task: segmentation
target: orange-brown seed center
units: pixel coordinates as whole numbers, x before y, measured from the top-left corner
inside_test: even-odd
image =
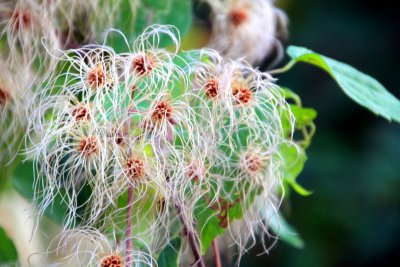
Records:
[[[167,103],[167,101],[160,101],[156,106],[152,114],[152,119],[158,121],[160,121],[166,118],[169,119],[173,116],[172,115],[173,110],[172,106]]]
[[[91,155],[96,153],[98,149],[98,144],[97,140],[95,136],[91,136],[87,138],[80,141],[79,146],[79,150],[86,156],[91,156]]]
[[[123,267],[122,260],[121,256],[117,255],[110,255],[105,257],[101,260],[101,264],[100,262],[101,267]]]
[[[30,10],[24,10],[23,9],[15,11],[11,18],[13,22],[13,27],[16,29],[25,28],[29,28],[32,22],[32,17],[30,12],[28,11]]]
[[[95,89],[100,87],[104,85],[106,81],[106,74],[102,67],[96,67],[92,69],[91,69],[88,74],[87,80],[90,87]]]
[[[241,8],[236,8],[238,9],[233,9],[229,14],[229,18],[232,24],[236,27],[237,27],[243,24],[248,18],[248,14],[245,9]]]
[[[132,69],[140,75],[140,76],[145,75],[149,73],[154,69],[155,65],[155,63],[152,57],[147,55],[141,55],[133,59],[132,64]]]
[[[233,88],[233,95],[235,98],[236,104],[241,105],[245,105],[249,103],[252,99],[253,97],[253,93],[249,88],[245,87],[238,86]]]
[[[8,101],[10,97],[9,93],[4,89],[1,86],[0,88],[0,105],[5,105]]]
[[[262,167],[262,163],[261,158],[257,155],[256,155],[249,154],[245,156],[245,161],[246,169],[252,173],[255,173],[260,171]]]
[[[219,91],[219,87],[218,80],[214,78],[215,79],[210,79],[205,86],[204,91],[205,89],[206,96],[210,98],[214,98],[218,96]]]
[[[83,106],[76,106],[72,111],[72,115],[76,121],[88,120],[90,117],[90,115],[87,109]]]
[[[133,180],[136,180],[143,177],[145,173],[145,167],[144,163],[140,160],[133,158],[129,159],[128,159],[126,163],[126,170],[125,170],[128,177]]]

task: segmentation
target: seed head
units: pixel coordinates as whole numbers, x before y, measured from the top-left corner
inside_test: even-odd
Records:
[[[245,105],[249,103],[252,99],[253,97],[253,93],[248,87],[242,86],[234,86],[232,91],[233,95],[235,98],[236,104],[241,105]]]
[[[246,9],[240,8],[236,8],[232,10],[231,11],[229,14],[229,18],[232,24],[236,27],[237,27],[241,25],[245,22],[246,22],[248,18],[248,14]]]
[[[244,170],[249,173],[252,174],[258,173],[262,168],[262,161],[259,155],[257,154],[250,154],[250,153],[245,155],[243,165]]]
[[[81,105],[76,107],[72,110],[72,115],[76,121],[90,120],[90,115],[88,109],[85,107]]]
[[[133,181],[135,181],[141,178],[145,175],[145,167],[144,163],[140,160],[133,158],[129,159],[128,159],[126,163],[126,168],[125,170],[128,177]]]
[[[102,266],[100,267],[122,267],[123,265],[121,256],[117,255],[111,255],[104,257],[101,261],[100,265]]]
[[[217,79],[213,78],[214,79],[210,79],[205,86],[204,89],[207,97],[212,98],[214,98],[218,96],[219,88],[219,84]]]
[[[132,63],[132,67],[133,71],[137,72],[140,76],[145,75],[146,75],[149,73],[154,69],[155,65],[154,59],[150,56],[148,55],[140,55],[133,59]]]
[[[0,87],[0,105],[5,105],[8,101],[10,97],[9,93],[4,89],[5,88]]]
[[[89,71],[87,75],[87,81],[89,86],[94,89],[101,87],[106,84],[106,74],[102,66],[100,65],[95,67],[90,70]]]
[[[91,136],[89,137],[84,139],[80,141],[79,145],[79,149],[86,157],[91,156],[91,155],[96,153],[98,149],[98,144],[97,140],[95,136]]]
[[[13,27],[16,29],[27,28],[29,28],[32,23],[32,17],[30,11],[26,9],[19,9],[21,10],[16,10],[12,16]]]
[[[172,115],[173,109],[171,105],[169,105],[167,101],[160,101],[156,106],[152,114],[152,119],[156,121],[161,121],[165,119],[171,120],[172,119]]]

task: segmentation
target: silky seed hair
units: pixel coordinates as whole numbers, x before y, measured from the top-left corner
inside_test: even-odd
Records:
[[[29,118],[27,112],[30,100],[34,96],[30,86],[34,77],[33,71],[28,67],[17,64],[18,63],[12,64],[0,54],[0,129],[2,133],[0,140],[0,165],[4,166],[19,153],[20,144],[23,138],[23,133],[25,132],[29,122]]]
[[[47,70],[52,68],[56,62],[46,51],[55,51],[61,47],[56,28],[54,27],[51,10],[45,7],[45,1],[27,0],[21,0],[13,1],[5,0],[0,6],[0,37],[6,38],[6,44],[2,48],[4,54],[8,55],[7,60],[12,62],[12,64],[18,64],[35,69],[36,74],[34,78],[39,80],[46,74]]]
[[[226,58],[234,59],[245,58],[250,64],[255,65],[260,64],[264,59],[275,51],[276,61],[282,57],[282,46],[279,40],[286,37],[287,19],[284,13],[279,9],[275,7],[273,0],[202,0],[209,4],[212,10],[212,36],[209,45],[220,52]]]
[[[113,267],[124,266],[127,264],[130,266],[155,266],[155,261],[149,253],[144,251],[150,251],[150,248],[144,248],[140,250],[134,249],[127,251],[125,247],[125,240],[118,241],[115,233],[105,234],[92,227],[80,227],[73,229],[67,230],[60,234],[57,238],[53,240],[47,253],[49,255],[57,255],[60,260],[57,264],[63,264],[66,266],[76,265],[93,266],[109,266]],[[145,245],[146,243],[134,237],[131,242],[137,242]],[[126,262],[126,255],[130,256],[131,260]],[[47,262],[47,264],[55,264],[51,263]]]
[[[258,211],[267,207],[276,210],[281,200],[277,192],[282,186],[279,146],[284,143],[291,143],[290,137],[284,136],[282,122],[284,115],[293,129],[294,118],[280,88],[275,85],[272,77],[253,68],[244,60],[225,60],[215,50],[201,50],[193,52],[190,64],[178,54],[180,41],[175,29],[167,26],[152,26],[136,39],[128,53],[117,54],[105,41],[103,45],[90,45],[53,54],[58,64],[49,74],[32,100],[36,105],[30,117],[28,139],[33,144],[25,153],[34,156],[36,168],[36,202],[41,216],[52,203],[57,194],[62,193],[69,212],[64,220],[64,234],[71,227],[80,227],[84,234],[110,240],[110,228],[120,240],[125,228],[127,210],[132,208],[134,220],[140,220],[146,223],[145,229],[135,229],[131,238],[141,239],[147,247],[149,256],[159,252],[176,234],[174,226],[179,222],[199,240],[202,229],[198,229],[194,213],[199,200],[215,212],[221,226],[231,232],[231,223],[227,211],[235,205],[246,205],[254,193],[265,204],[244,215],[243,226],[249,234],[244,237],[231,234],[241,252],[253,246],[257,233],[269,233]],[[103,258],[115,255],[117,245],[105,253],[94,252],[93,262],[99,266]],[[158,47],[161,34],[171,39],[175,49],[170,52]],[[82,210],[78,196],[88,186],[91,192]],[[133,201],[126,205],[126,193],[132,187]],[[109,34],[119,32],[110,29]]]

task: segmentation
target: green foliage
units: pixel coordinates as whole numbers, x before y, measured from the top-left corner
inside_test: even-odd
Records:
[[[0,227],[0,265],[5,264],[6,266],[10,266],[6,264],[16,263],[18,260],[18,254],[16,249],[13,243],[9,238],[5,232],[3,228]]]
[[[305,163],[307,159],[305,152],[301,147],[297,147],[293,145],[286,144],[282,144],[279,149],[279,152],[282,159],[282,170],[283,172],[284,184],[291,186],[294,191],[303,196],[307,196],[311,194],[311,192],[307,190],[297,183],[296,179],[303,169]]]
[[[239,202],[232,207],[227,207],[227,209],[217,211],[208,207],[208,203],[202,199],[198,204],[195,210],[195,216],[197,220],[198,226],[200,233],[200,241],[201,253],[204,255],[207,251],[210,246],[211,246],[212,242],[217,236],[221,235],[225,232],[226,228],[224,220],[231,221],[235,219],[241,219],[243,216],[243,211]]]
[[[180,237],[179,237],[172,239],[168,245],[162,250],[157,261],[158,266],[161,267],[178,267],[180,251],[181,249],[181,245],[182,241]]]
[[[235,220],[241,220],[248,209],[258,194],[258,190],[253,190],[249,195],[247,199],[241,199],[238,188],[232,189],[230,184],[226,183],[223,189],[230,193],[230,197],[224,198],[219,198],[217,203],[210,205],[203,197],[196,205],[194,212],[197,223],[198,230],[200,233],[200,240],[201,254],[205,254],[215,238],[223,234],[231,222]],[[240,189],[246,188],[246,184]],[[234,198],[235,200],[230,200],[227,198]]]
[[[304,242],[300,235],[297,234],[295,229],[286,221],[282,214],[278,212],[279,213],[269,214],[267,211],[265,214],[265,219],[267,224],[270,228],[271,231],[278,236],[278,239],[283,241],[292,246],[296,248],[303,248],[304,246]]]
[[[192,23],[192,12],[191,1],[185,0],[167,0],[163,1],[153,0],[144,0],[137,6],[128,0],[122,2],[120,9],[121,13],[114,27],[122,31],[130,43],[133,39],[132,38],[143,32],[144,29],[149,26],[155,24],[174,25],[182,36],[189,30]],[[113,35],[109,43],[118,52],[128,52],[128,47],[124,43],[122,38]],[[170,37],[160,34],[159,45],[161,47],[165,47],[171,44]]]
[[[370,110],[376,114],[380,115],[389,120],[394,120],[400,123],[400,101],[383,87],[378,81],[348,65],[329,58],[318,54],[308,49],[302,47],[290,46],[288,49],[288,53],[292,58],[292,62],[288,64],[290,67],[297,62],[303,62],[311,64],[321,68],[329,73],[335,80],[346,94],[353,100],[362,106]]]
[[[287,116],[281,116],[285,119],[282,122],[285,135],[289,137],[292,133],[296,144],[288,143],[281,144],[279,148],[279,155],[282,161],[282,168],[284,181],[284,185],[286,189],[290,186],[294,191],[303,196],[307,196],[311,194],[311,192],[302,187],[296,180],[298,176],[302,171],[307,158],[305,151],[309,146],[316,129],[313,121],[317,118],[317,113],[314,109],[302,107],[300,97],[292,91],[288,89],[283,89],[284,91],[286,100],[294,102],[293,104],[290,104],[290,110],[295,118],[295,126],[294,133],[292,131],[291,126],[288,120]],[[297,136],[299,132],[300,137]]]

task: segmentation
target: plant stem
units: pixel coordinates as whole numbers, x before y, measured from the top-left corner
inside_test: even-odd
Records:
[[[131,240],[132,233],[132,229],[133,209],[133,205],[134,193],[133,191],[134,189],[132,185],[128,185],[128,210],[127,219],[126,238],[126,267],[130,267],[131,265],[131,256],[130,252],[132,251],[132,238]]]
[[[182,209],[178,201],[175,201],[175,205],[177,209],[180,220],[183,226],[183,231],[187,234],[189,243],[192,251],[195,258],[195,263],[191,266],[205,267],[205,265],[203,259],[202,259],[199,247],[196,241],[195,234],[187,227],[186,220],[182,212]]]
[[[269,74],[274,75],[283,73],[288,71],[297,63],[295,62],[297,61],[293,60],[288,63],[288,64],[281,68],[268,71]]]
[[[215,238],[212,243],[214,252],[215,262],[215,267],[222,267],[220,253],[217,241]]]

